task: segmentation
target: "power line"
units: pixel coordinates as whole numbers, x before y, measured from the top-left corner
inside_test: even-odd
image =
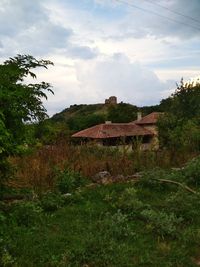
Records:
[[[200,20],[197,19],[187,15],[171,9],[158,3],[156,3],[150,0],[143,0],[145,1],[157,6],[158,6],[171,12],[175,14],[186,18],[194,21],[198,23],[200,23]]]
[[[128,5],[132,7],[140,10],[144,12],[151,13],[162,18],[169,20],[169,21],[184,25],[185,26],[192,28],[196,30],[200,31],[200,28],[190,24],[183,22],[180,21],[172,18],[170,18],[166,16],[164,16],[156,12],[143,8],[131,3],[127,2],[123,0],[114,0],[117,2]]]

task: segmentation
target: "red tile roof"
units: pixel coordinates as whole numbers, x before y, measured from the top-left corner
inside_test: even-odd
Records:
[[[74,137],[89,138],[96,139],[100,139],[117,137],[130,136],[136,136],[153,135],[153,133],[149,130],[145,129],[139,125],[127,123],[111,123],[107,124],[100,124],[86,129],[76,133],[71,136]]]
[[[136,120],[132,122],[131,123],[143,125],[144,124],[156,124],[158,120],[158,118],[164,113],[160,112],[153,112],[149,114],[148,115],[143,117],[140,120]]]

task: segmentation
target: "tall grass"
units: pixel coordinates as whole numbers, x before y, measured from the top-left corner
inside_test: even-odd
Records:
[[[106,170],[110,172],[113,176],[121,174],[124,175],[131,175],[139,171],[156,167],[160,167],[164,168],[181,166],[183,164],[190,158],[195,155],[176,151],[170,151],[166,150],[160,151],[142,151],[137,149],[130,153],[126,149],[122,150],[107,147],[99,147],[94,144],[90,144],[79,146],[75,146],[67,141],[62,141],[54,145],[42,147],[32,154],[21,157],[10,158],[12,163],[16,168],[16,176],[10,183],[15,186],[22,187],[30,187],[36,190],[46,190],[53,187],[56,181],[56,174],[55,169],[59,169],[61,170],[68,169],[80,172],[83,176],[91,177],[97,173],[97,172]]]

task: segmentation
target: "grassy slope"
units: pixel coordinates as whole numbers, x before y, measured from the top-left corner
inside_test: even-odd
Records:
[[[128,195],[123,195],[127,190],[135,188],[137,191],[137,198],[146,205],[150,205],[152,209],[158,212],[162,210],[170,213],[172,208],[167,201],[171,195],[177,191],[177,186],[161,187],[138,185],[134,185],[130,183],[126,184],[117,184],[97,186],[96,188],[86,188],[76,194],[72,195],[71,200],[67,201],[63,207],[52,213],[42,213],[41,220],[31,227],[18,226],[12,227],[5,226],[4,235],[6,231],[7,241],[8,256],[12,255],[12,264],[3,266],[27,266],[31,267],[35,266],[39,267],[50,266],[64,266],[73,267],[80,266],[101,267],[105,266],[114,267],[138,266],[183,267],[195,266],[192,261],[192,257],[198,254],[199,243],[200,239],[199,226],[200,220],[199,216],[188,219],[187,216],[182,223],[177,226],[176,233],[170,234],[166,234],[158,231],[159,225],[155,226],[152,222],[147,221],[133,214],[134,206],[130,210]],[[174,209],[179,217],[180,207],[175,205]],[[186,197],[194,197],[189,193],[183,192]],[[194,207],[196,213],[199,207]],[[181,211],[183,216],[188,214]]]
[[[59,120],[68,120],[69,118],[73,118],[77,116],[86,116],[92,114],[101,115],[105,115],[105,117],[108,113],[109,107],[108,105],[100,104],[82,104],[78,105],[72,105],[68,108],[67,108],[60,112],[56,114],[51,118],[56,121]],[[162,111],[162,108],[159,106],[161,105],[153,105],[155,106],[138,107],[143,113],[145,115],[150,113],[154,111]],[[137,107],[133,105],[124,103],[127,107],[127,109],[131,107]]]
[[[54,120],[68,120],[69,118],[73,118],[77,116],[88,115],[92,113],[95,114],[106,114],[108,106],[106,106],[103,104],[91,104],[89,105],[83,104],[79,105],[73,105],[68,108],[65,109],[59,113],[55,114],[52,118]]]

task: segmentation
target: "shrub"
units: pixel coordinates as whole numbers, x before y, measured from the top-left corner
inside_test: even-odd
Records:
[[[16,222],[19,226],[31,227],[31,226],[36,224],[40,218],[41,212],[42,211],[40,207],[36,204],[32,202],[24,202],[13,206],[11,213],[11,215],[12,221]]]
[[[41,207],[42,207],[44,211],[50,211],[48,212],[54,211],[61,207],[64,204],[64,200],[61,194],[59,193],[51,192],[49,192],[45,194],[42,198],[40,202],[41,203]]]
[[[158,191],[166,189],[166,184],[163,185],[163,184],[158,181],[158,179],[162,179],[162,178],[166,179],[166,176],[169,176],[169,174],[168,172],[164,170],[159,168],[155,168],[155,169],[148,171],[144,172],[140,180],[139,185],[141,185],[143,187],[151,188]]]
[[[84,179],[79,172],[77,172],[69,170],[65,170],[63,171],[57,171],[57,187],[60,192],[64,194],[65,193],[69,193],[82,186],[86,183],[85,177]]]
[[[124,214],[119,210],[114,214],[112,215],[109,213],[106,214],[103,221],[101,223],[101,228],[103,232],[102,234],[106,234],[107,235],[118,239],[123,238],[130,236],[134,236],[136,235],[134,231],[131,228],[129,223],[128,216]]]
[[[169,210],[179,216],[183,217],[186,221],[191,222],[199,219],[199,215],[200,197],[198,194],[191,194],[191,193],[184,190],[180,190],[170,195],[166,202],[168,209]]]
[[[4,213],[0,211],[0,224],[2,224],[6,221],[6,217]]]
[[[170,213],[168,214],[162,211],[157,211],[150,209],[148,209],[141,211],[141,215],[147,222],[151,229],[152,227],[154,231],[162,236],[169,235],[175,237],[177,234],[177,227],[180,222],[182,222],[183,219],[180,217],[178,219],[174,213]]]
[[[9,252],[5,249],[0,253],[0,266],[7,267],[18,267],[18,266],[15,262],[15,260]]]
[[[121,194],[119,198],[118,198],[116,203],[116,207],[125,212],[131,214],[131,215],[136,214],[140,211],[146,207],[144,203],[138,199],[137,194],[137,193],[136,189],[132,187],[133,188],[129,187],[131,188],[126,188]]]
[[[200,157],[198,157],[189,162],[183,170],[183,172],[182,172],[185,177],[185,179],[186,183],[191,185],[198,186],[200,185]]]

